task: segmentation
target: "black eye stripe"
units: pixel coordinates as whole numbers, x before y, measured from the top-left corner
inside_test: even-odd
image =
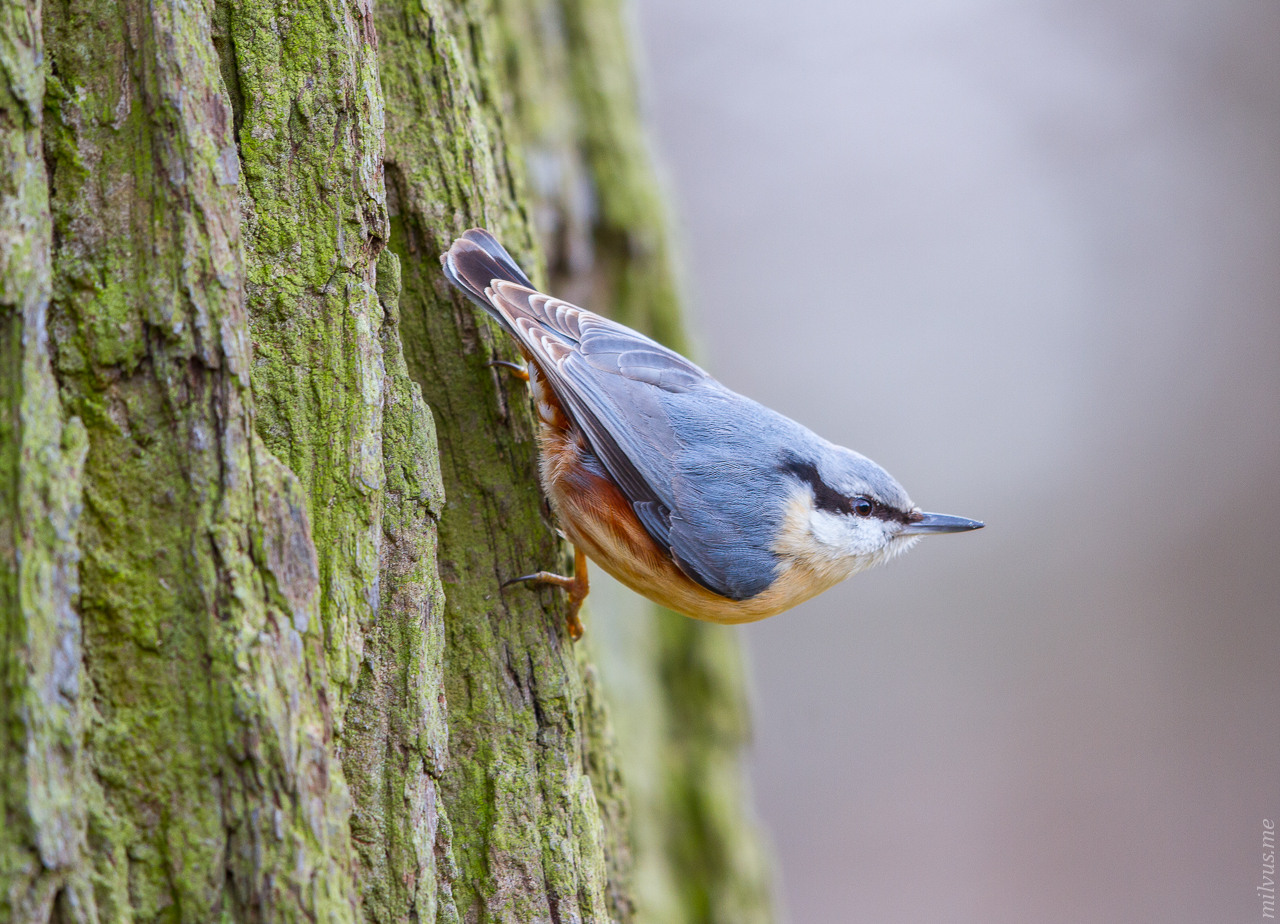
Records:
[[[816,508],[835,513],[851,513],[851,501],[823,481],[814,465],[789,456],[783,462],[781,468],[809,485],[813,490]]]
[[[783,459],[780,469],[791,474],[812,488],[817,509],[829,512],[857,516],[856,505],[863,500],[869,501],[873,506],[868,516],[887,521],[909,522],[910,515],[869,498],[857,496],[850,498],[840,493],[823,481],[814,465],[792,456],[788,456]]]

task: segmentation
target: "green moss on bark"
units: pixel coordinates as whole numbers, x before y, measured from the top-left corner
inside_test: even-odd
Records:
[[[378,581],[383,481],[381,428],[385,369],[380,337],[382,311],[377,298],[376,260],[386,236],[385,196],[382,183],[382,111],[369,7],[316,0],[284,8],[269,2],[224,4],[217,8],[218,37],[242,107],[235,114],[246,254],[246,275],[254,353],[252,375],[257,407],[257,428],[269,448],[301,479],[309,498],[312,527],[319,552],[322,629],[329,669],[341,690],[350,687],[362,656],[363,636],[376,614],[377,599],[368,591]]]
[[[62,399],[87,427],[79,611],[84,627],[84,666],[94,703],[85,738],[87,780],[80,794],[88,813],[85,879],[93,886],[69,897],[68,914],[89,920],[352,919],[355,913],[346,820],[350,801],[337,760],[319,612],[318,565],[302,486],[255,437],[232,115],[224,100],[207,7],[101,3],[61,5],[46,18],[45,38],[57,89],[48,95],[44,155],[52,165],[55,266],[51,323]]]
[[[76,418],[64,422],[49,359],[46,327],[51,285],[51,226],[45,170],[40,148],[45,84],[41,61],[44,54],[38,3],[6,2],[0,6],[0,920],[49,919],[60,891],[76,887],[84,841],[85,811],[79,795],[83,777],[81,623],[73,605],[77,591],[79,550],[76,533],[81,501],[81,476],[86,446],[84,429]]]
[[[282,11],[275,3],[219,4],[215,37],[228,96],[233,101],[240,156],[249,304],[255,352],[253,376],[259,434],[303,481],[318,554],[320,621],[333,692],[330,707],[352,796],[353,869],[363,918],[373,921],[448,918],[436,899],[437,868],[449,866],[437,791],[448,744],[442,701],[443,602],[435,565],[436,524],[443,502],[432,417],[405,369],[399,330],[399,265],[383,248],[388,229],[382,171],[382,106],[370,7],[317,2]]]
[[[356,800],[351,823],[357,854],[363,918],[368,921],[446,921],[457,918],[447,897],[440,901],[437,882],[452,876],[447,823],[442,825],[439,785],[447,759],[448,727],[441,695],[444,647],[444,597],[436,571],[436,524],[444,501],[432,419],[417,385],[408,377],[399,338],[399,267],[395,256],[385,250],[378,259],[378,293],[384,316],[380,335],[387,372],[382,438],[385,475],[379,618],[365,638],[365,657],[347,715],[344,764]]]

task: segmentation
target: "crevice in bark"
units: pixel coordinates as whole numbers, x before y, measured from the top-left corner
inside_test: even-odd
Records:
[[[212,43],[219,60],[222,83],[233,114],[233,132],[238,156],[243,157],[240,142],[240,135],[244,117],[245,101],[235,40],[232,30],[232,18],[234,14],[234,3],[230,0],[217,0],[214,6],[212,20]]]

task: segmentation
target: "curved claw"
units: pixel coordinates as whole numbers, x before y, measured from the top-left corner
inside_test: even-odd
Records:
[[[557,586],[568,591],[567,598],[569,608],[566,621],[570,637],[575,642],[581,638],[584,630],[578,614],[582,604],[589,592],[586,558],[584,554],[575,547],[574,577],[568,577],[547,571],[540,571],[507,580],[500,586],[504,589],[517,583]]]
[[[540,571],[507,580],[500,585],[504,589],[515,584],[527,582],[539,585],[549,585],[570,588],[575,579],[547,571]]]
[[[508,368],[513,376],[523,381],[528,382],[530,377],[527,367],[516,363],[504,360],[493,360],[486,363],[487,366],[494,367],[500,366]]]

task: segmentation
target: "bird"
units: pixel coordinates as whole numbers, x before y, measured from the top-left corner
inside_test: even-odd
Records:
[[[924,535],[971,531],[985,526],[982,521],[922,511],[887,471],[863,455],[830,442],[795,421],[727,388],[690,360],[622,324],[539,291],[492,233],[475,227],[462,234],[440,258],[445,278],[498,323],[524,356],[525,366],[499,361],[529,383],[538,422],[539,476],[561,531],[574,547],[574,575],[540,571],[504,582],[562,586],[568,594],[567,631],[575,641],[583,632],[578,612],[589,590],[588,558],[625,585],[664,607],[700,620],[724,624],[748,623],[778,614],[871,567],[906,551]]]

